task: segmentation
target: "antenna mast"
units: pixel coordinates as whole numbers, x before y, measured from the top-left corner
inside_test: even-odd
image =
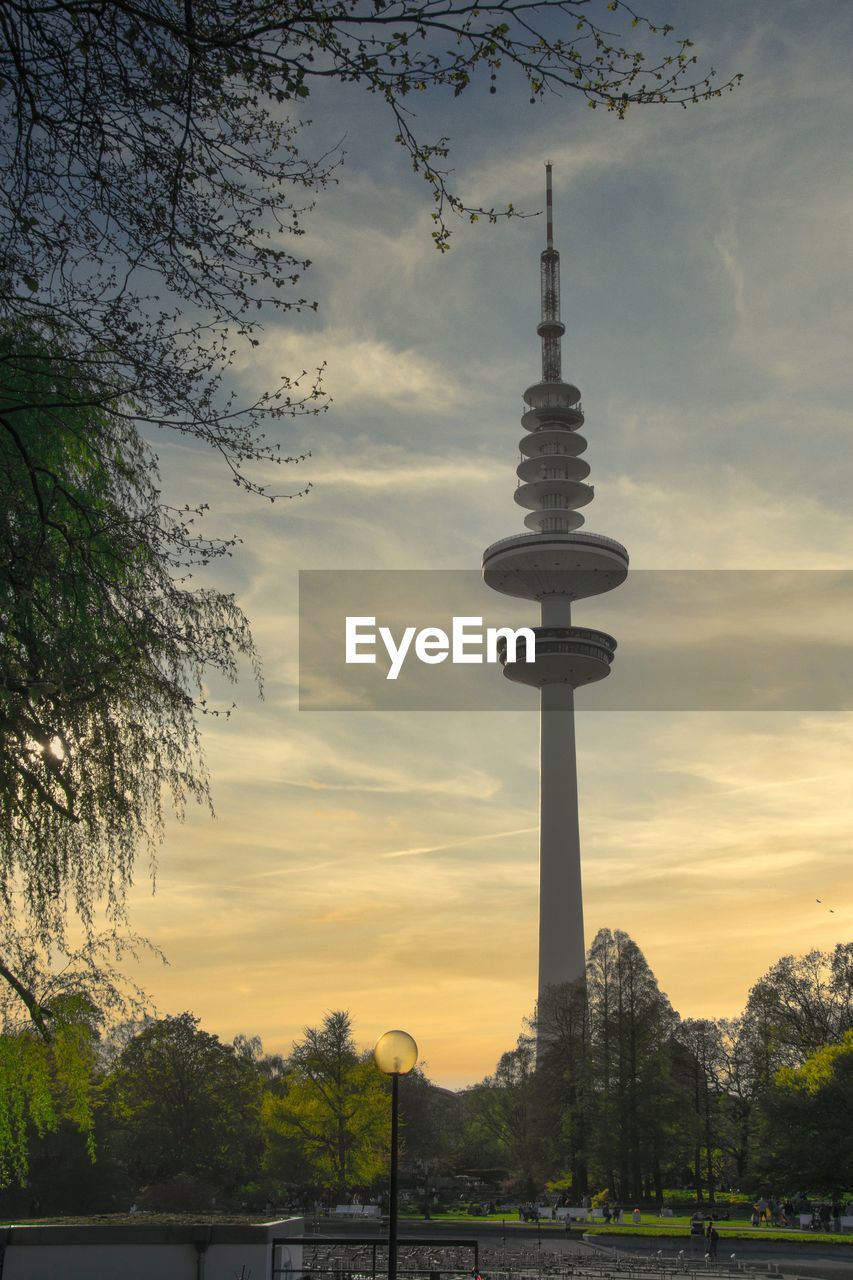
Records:
[[[561,383],[561,340],[565,327],[560,319],[560,271],[559,254],[553,246],[552,165],[546,163],[546,176],[547,245],[540,258],[541,292],[541,321],[536,330],[542,339],[542,382]]]

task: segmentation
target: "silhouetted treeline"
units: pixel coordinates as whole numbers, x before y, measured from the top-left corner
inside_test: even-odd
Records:
[[[600,931],[589,950],[585,983],[552,990],[516,1046],[502,1056],[493,1075],[457,1094],[437,1086],[418,1070],[400,1082],[404,1193],[415,1207],[454,1199],[477,1178],[496,1195],[528,1198],[551,1186],[572,1201],[604,1189],[620,1203],[660,1203],[672,1187],[708,1205],[723,1188],[832,1194],[853,1188],[853,1156],[845,1122],[853,1109],[853,944],[839,944],[832,953],[782,958],[753,987],[738,1019],[681,1019],[663,994],[639,947],[623,932]],[[348,1013],[334,1012],[305,1033],[288,1058],[264,1053],[260,1040],[239,1035],[231,1045],[202,1030],[191,1013],[126,1027],[96,1053],[94,1153],[68,1112],[46,1133],[30,1125],[25,1186],[11,1182],[0,1193],[0,1212],[16,1217],[130,1209],[255,1211],[283,1205],[306,1209],[358,1193],[380,1199],[386,1179],[389,1132],[388,1082],[355,1043]]]

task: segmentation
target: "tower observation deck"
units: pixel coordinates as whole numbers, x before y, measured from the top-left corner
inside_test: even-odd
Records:
[[[566,329],[560,317],[560,259],[553,243],[551,164],[546,167],[547,243],[540,259],[542,379],[525,390],[521,455],[515,500],[527,513],[523,519],[527,530],[490,545],[483,554],[483,578],[496,592],[540,602],[541,626],[534,628],[536,643],[535,663],[526,663],[520,646],[512,662],[499,650],[505,678],[539,688],[541,701],[540,752],[540,889],[538,999],[541,1013],[550,990],[584,977],[585,961],[574,717],[574,689],[608,676],[617,642],[605,632],[572,626],[571,603],[614,589],[628,576],[628,553],[612,538],[579,530],[585,519],[579,511],[593,501],[589,464],[581,458],[588,444],[581,432],[585,422],[579,388],[562,380],[561,339]]]

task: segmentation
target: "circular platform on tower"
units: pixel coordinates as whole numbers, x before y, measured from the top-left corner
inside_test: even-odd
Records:
[[[564,683],[576,688],[605,678],[609,673],[616,647],[616,640],[607,633],[581,627],[537,627],[532,629],[535,637],[535,659],[529,662],[524,639],[520,638],[508,661],[508,646],[505,638],[498,639],[498,655],[506,677],[515,682],[540,688],[547,684]]]
[[[484,551],[482,566],[483,577],[488,586],[509,596],[537,600],[558,596],[570,601],[605,593],[620,585],[627,577],[629,558],[626,549],[614,539],[591,533],[570,532],[520,534],[503,539],[493,544]]]

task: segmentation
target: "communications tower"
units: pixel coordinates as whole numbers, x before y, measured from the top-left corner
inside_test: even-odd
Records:
[[[561,339],[566,329],[560,318],[559,254],[553,245],[551,164],[546,165],[547,245],[541,256],[541,380],[524,391],[523,436],[515,501],[529,512],[523,521],[529,531],[502,539],[485,549],[482,570],[487,585],[507,595],[540,602],[542,624],[535,628],[535,662],[527,663],[521,645],[511,661],[504,645],[499,652],[506,678],[540,689],[540,891],[538,995],[540,1012],[549,989],[582,978],[585,962],[574,715],[574,689],[608,676],[617,642],[607,633],[571,625],[572,602],[609,591],[626,579],[629,557],[623,545],[603,535],[577,531],[584,521],[578,510],[592,501],[594,490],[586,481],[591,467],[580,457],[588,445],[580,431],[584,422],[579,389],[561,378]]]

